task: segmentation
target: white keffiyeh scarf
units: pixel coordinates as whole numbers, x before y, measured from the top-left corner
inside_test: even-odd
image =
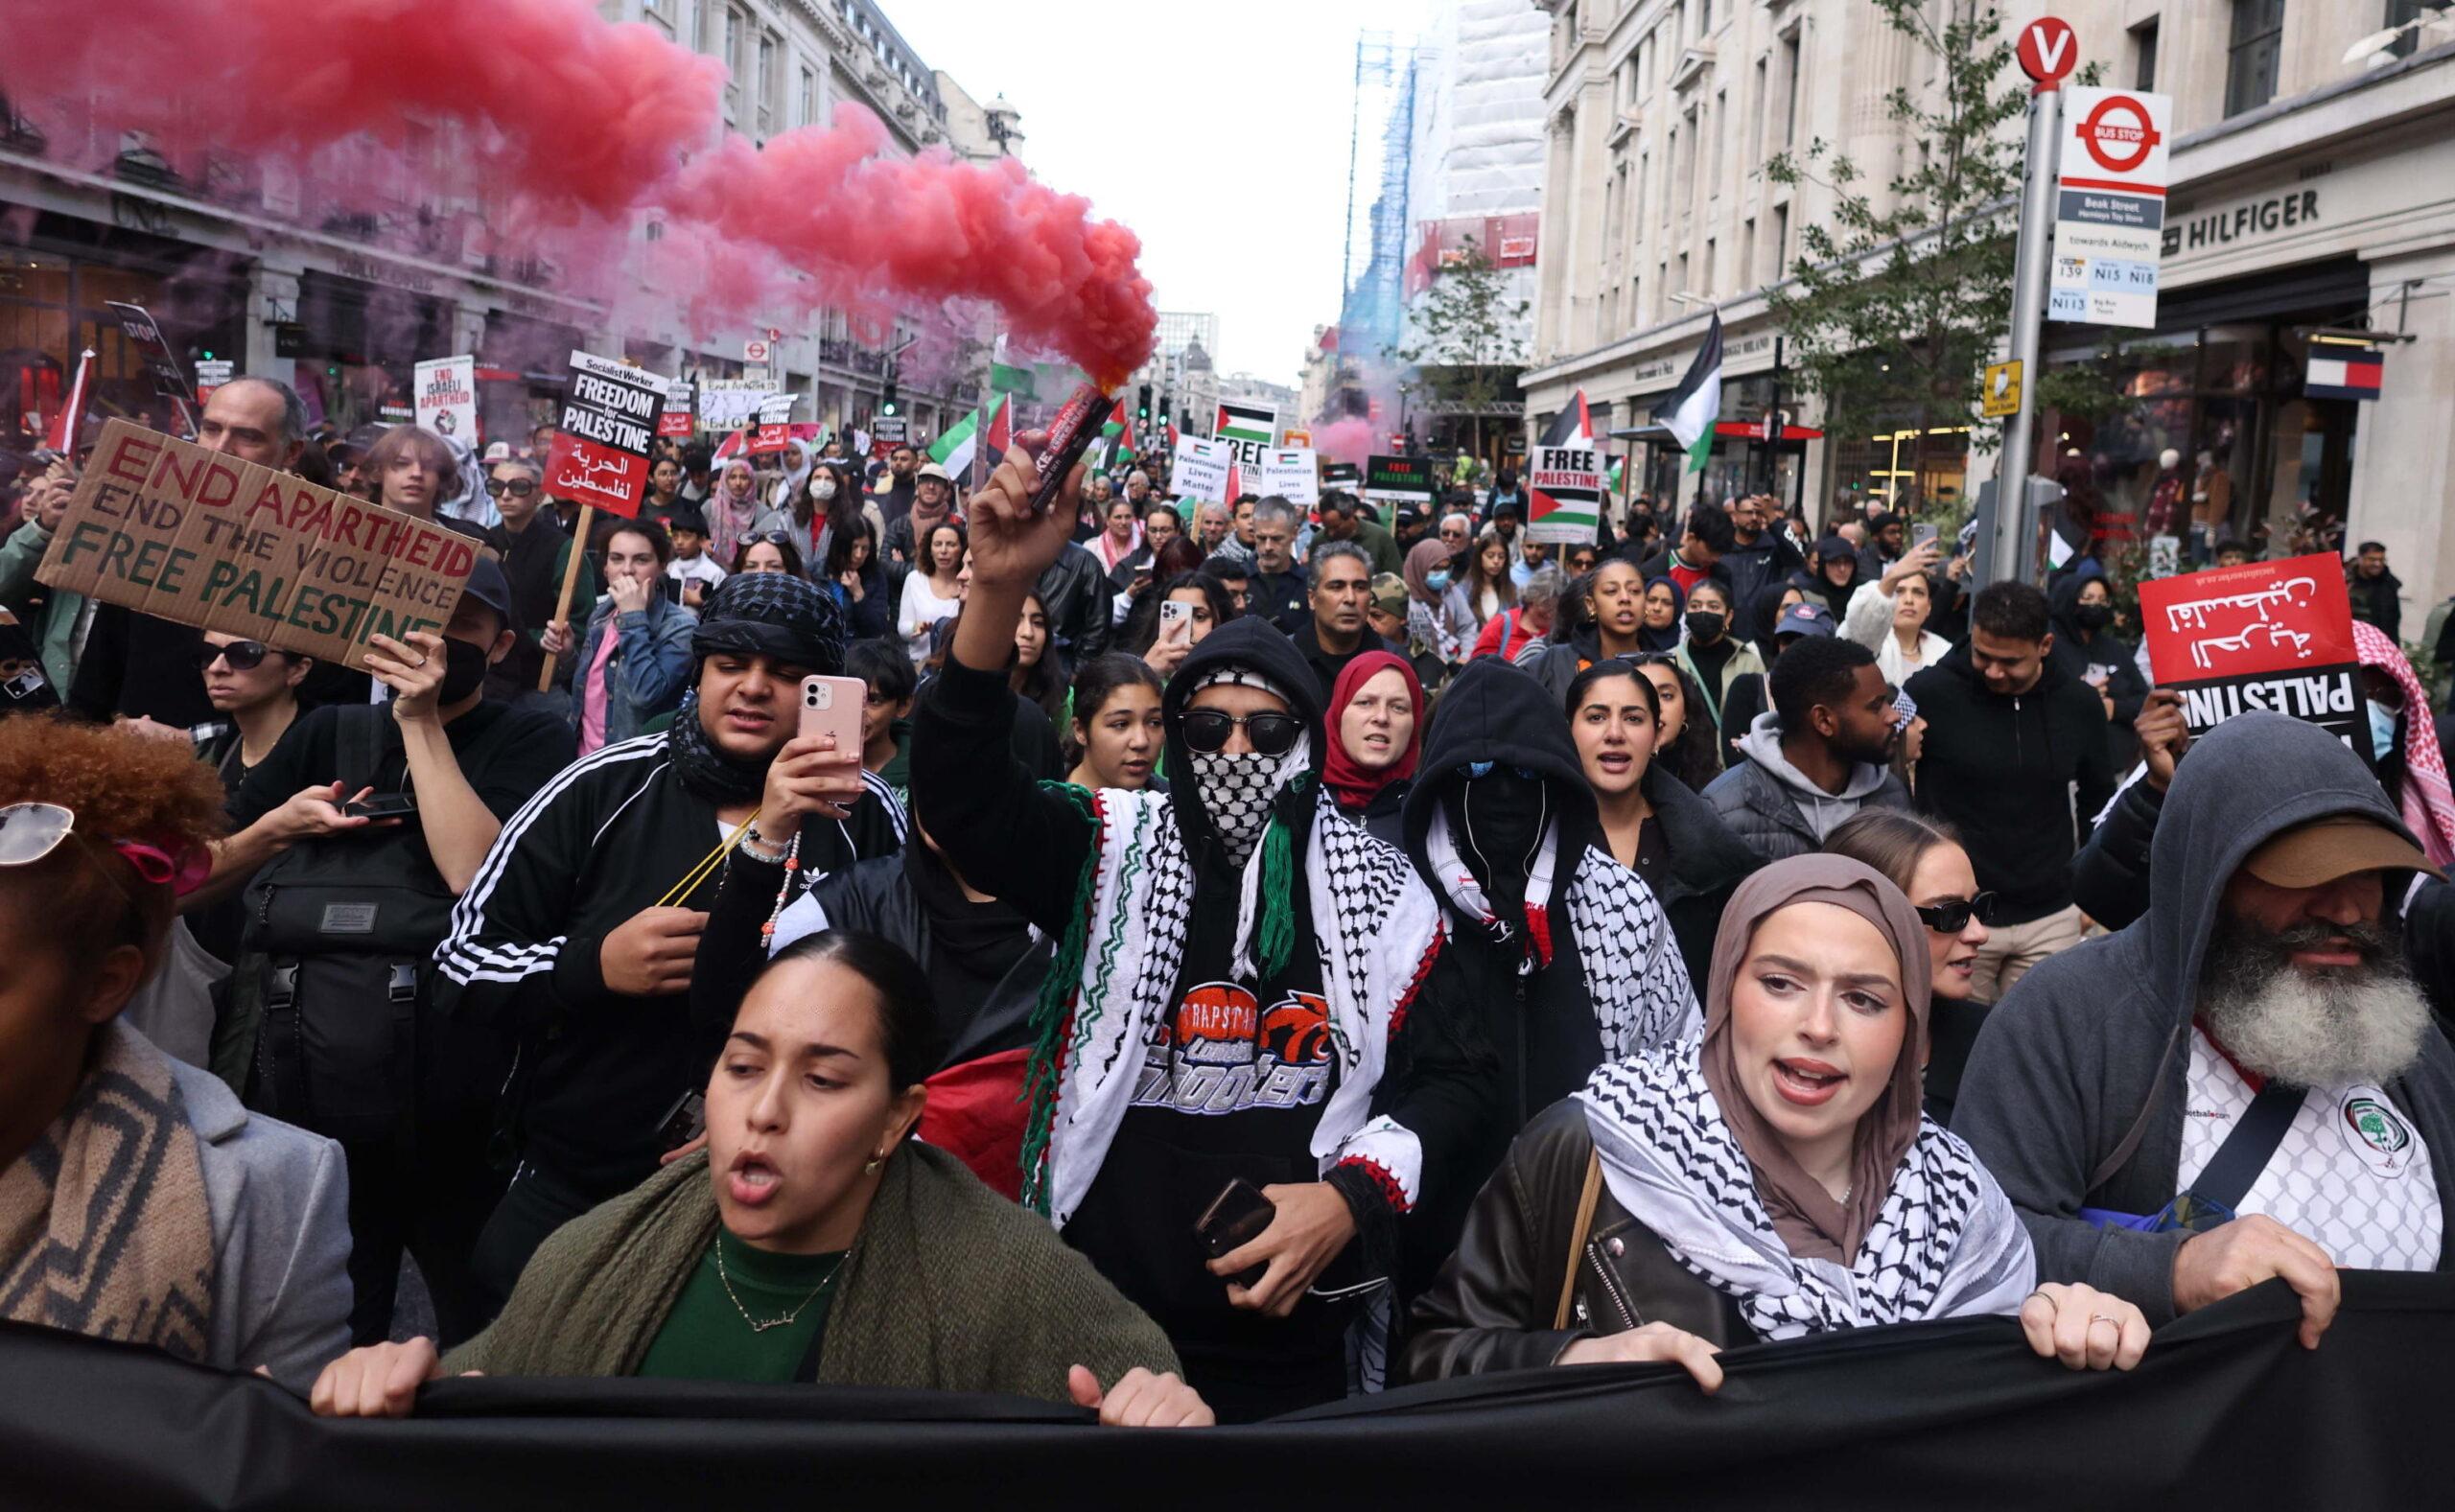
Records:
[[[1603,1064],[1578,1095],[1612,1197],[1655,1234],[1678,1264],[1734,1300],[1750,1327],[1765,1339],[1783,1339],[1842,1329],[1969,1314],[2014,1314],[2037,1283],[2033,1249],[2006,1196],[1958,1137],[1925,1120],[1852,1264],[1794,1257],[1777,1234],[1756,1186],[1753,1171],[1703,1078],[1697,1037],[1672,1046]]]
[[[1040,1170],[1025,1172],[1026,1192],[1040,1192],[1041,1208],[1062,1228],[1086,1198],[1130,1105],[1149,1037],[1174,1010],[1195,885],[1192,862],[1166,794],[1108,789],[1091,796],[1098,830],[1088,895],[1086,946],[1059,1048],[1055,1099]],[[1420,1195],[1422,1150],[1412,1130],[1368,1109],[1390,1045],[1438,948],[1438,908],[1402,853],[1336,815],[1334,803],[1316,803],[1301,867],[1314,935],[1297,944],[1319,952],[1337,1077],[1309,1146],[1324,1173],[1340,1163],[1363,1164],[1403,1213]],[[1264,859],[1258,851],[1247,861],[1234,955],[1238,976],[1251,980],[1257,874]]]

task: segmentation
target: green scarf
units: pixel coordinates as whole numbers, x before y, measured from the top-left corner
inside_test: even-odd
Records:
[[[950,1154],[913,1141],[890,1157],[831,1305],[816,1375],[819,1383],[875,1387],[1003,1393],[1066,1403],[1068,1367],[1086,1364],[1107,1384],[1135,1365],[1164,1372],[1180,1368],[1164,1335],[1040,1220],[983,1186]],[[443,1361],[447,1373],[617,1376],[635,1373],[695,1266],[713,1239],[719,1216],[704,1153],[675,1163],[554,1233],[529,1262],[501,1317]]]

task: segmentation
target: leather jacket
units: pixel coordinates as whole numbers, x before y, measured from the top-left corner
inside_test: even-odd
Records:
[[[1458,1248],[1414,1311],[1404,1365],[1411,1382],[1549,1365],[1573,1342],[1663,1321],[1724,1348],[1757,1341],[1732,1301],[1678,1264],[1656,1237],[1602,1188],[1579,1258],[1568,1329],[1552,1329],[1592,1142],[1582,1104],[1564,1098],[1529,1124],[1473,1204]]]

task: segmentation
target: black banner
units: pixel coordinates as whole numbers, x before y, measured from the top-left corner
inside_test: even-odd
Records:
[[[1250,1428],[1187,1431],[1090,1431],[1078,1411],[1004,1399],[635,1381],[454,1380],[429,1386],[409,1421],[322,1421],[270,1382],[200,1370],[136,1348],[0,1324],[0,1507],[520,1508],[945,1507],[1378,1512],[1538,1506],[1990,1508],[2445,1506],[2455,1494],[2455,1438],[2443,1424],[2455,1354],[2455,1284],[2439,1275],[2347,1274],[2343,1308],[2318,1351],[2299,1347],[2296,1300],[2278,1282],[2168,1326],[2131,1374],[2072,1372],[2029,1354],[2010,1319],[1972,1319],[1855,1333],[1725,1354],[1726,1384],[1710,1400],[1672,1366],[1564,1367],[1415,1387]]]

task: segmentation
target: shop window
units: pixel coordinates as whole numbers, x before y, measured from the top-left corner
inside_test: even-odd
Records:
[[[2277,94],[2285,0],[2233,0],[2233,9],[2224,113],[2228,118],[2269,103]]]

